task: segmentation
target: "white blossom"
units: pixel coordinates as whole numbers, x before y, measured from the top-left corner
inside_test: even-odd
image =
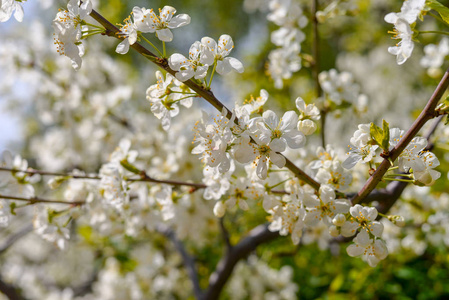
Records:
[[[207,59],[212,60],[216,62],[216,71],[221,75],[225,75],[231,71],[234,70],[240,73],[244,73],[244,68],[242,63],[238,59],[228,56],[234,47],[233,39],[228,35],[224,34],[219,37],[218,43],[213,39],[209,37],[204,37],[200,40],[202,45],[210,50],[210,52],[204,53],[208,56]]]

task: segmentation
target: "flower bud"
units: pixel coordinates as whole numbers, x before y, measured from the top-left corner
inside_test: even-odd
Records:
[[[394,215],[392,216],[388,216],[388,218],[391,222],[399,227],[403,227],[405,226],[405,222],[404,217],[398,215]]]
[[[223,217],[226,211],[226,207],[225,205],[222,201],[218,201],[215,205],[213,211],[214,215],[219,218]]]
[[[339,231],[336,226],[333,225],[329,227],[329,232],[332,237],[337,237],[339,235]]]
[[[58,177],[51,178],[47,183],[50,189],[54,189],[58,188],[61,184],[62,183],[67,180],[67,177],[57,176]]]
[[[346,222],[346,218],[343,214],[339,213],[341,214],[337,214],[334,218],[333,221],[332,221],[335,226],[340,226],[338,227],[344,226],[342,225]]]
[[[313,134],[316,130],[317,129],[317,125],[312,120],[308,119],[304,120],[300,120],[298,123],[298,130],[299,130],[305,135],[309,135]]]

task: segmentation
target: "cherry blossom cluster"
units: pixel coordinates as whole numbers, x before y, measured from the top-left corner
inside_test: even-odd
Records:
[[[23,8],[21,4],[22,2],[26,2],[26,0],[3,0],[1,1],[0,2],[0,22],[5,22],[9,20],[14,13],[14,18],[19,22],[23,22],[24,12]]]
[[[353,0],[344,0],[340,1],[333,1],[328,4],[323,10],[317,11],[316,16],[319,22],[322,23],[332,18],[339,16],[348,15],[352,15],[356,13],[359,8],[357,1]]]
[[[85,24],[85,18],[92,12],[92,5],[90,0],[83,1],[82,5],[80,0],[70,0],[66,10],[60,10],[53,21],[53,26],[55,33],[54,43],[57,48],[57,52],[61,55],[65,55],[71,59],[73,68],[76,70],[80,69],[82,62],[81,58],[84,54],[84,47],[81,40],[83,37],[83,28]]]
[[[274,82],[276,88],[281,89],[284,84],[284,80],[291,78],[292,73],[299,71],[301,68],[301,44],[305,39],[305,34],[300,30],[307,25],[308,21],[304,15],[301,7],[297,2],[288,0],[270,0],[268,5],[270,11],[266,18],[281,28],[271,32],[271,42],[279,47],[271,51],[268,57],[268,64],[267,68],[270,75]]]
[[[433,44],[429,44],[425,46],[423,50],[425,55],[421,58],[420,62],[421,66],[427,69],[428,75],[435,78],[441,75],[442,71],[441,68],[446,58],[449,54],[449,40],[447,37],[443,37],[438,45]]]
[[[122,40],[115,51],[124,55],[137,41],[144,40],[159,52],[161,61],[167,61],[173,75],[156,71],[157,82],[148,88],[144,105],[125,103],[137,91],[122,83],[127,78],[126,67],[101,56],[86,64],[83,71],[92,75],[75,77],[61,69],[53,82],[39,76],[38,120],[46,127],[41,139],[31,139],[32,154],[37,156],[37,165],[71,172],[48,179],[48,186],[65,199],[66,203],[40,203],[33,186],[41,177],[30,172],[27,161],[8,152],[3,152],[0,167],[11,171],[0,171],[0,195],[22,197],[29,203],[21,206],[18,201],[0,199],[0,226],[7,227],[15,213],[32,204],[34,210],[26,216],[32,218],[35,231],[40,237],[62,249],[67,248],[74,219],[82,232],[87,227],[92,240],[115,239],[120,236],[141,237],[142,232],[154,234],[160,224],[168,225],[179,239],[188,238],[200,246],[207,242],[207,236],[224,215],[240,210],[244,214],[264,212],[269,222],[269,230],[291,238],[294,245],[315,242],[324,250],[338,235],[354,239],[345,251],[351,256],[360,256],[374,267],[389,254],[385,241],[395,241],[394,232],[406,222],[401,215],[411,215],[407,221],[429,233],[429,243],[449,245],[448,214],[441,211],[449,201],[444,195],[438,205],[414,195],[409,198],[422,200],[426,216],[413,221],[412,199],[406,209],[396,208],[395,215],[385,216],[372,207],[352,204],[345,192],[352,192],[362,176],[353,168],[360,162],[368,164],[371,172],[399,142],[405,133],[397,127],[384,131],[387,147],[374,135],[371,124],[361,124],[350,140],[349,156],[343,162],[331,144],[313,151],[305,147],[306,137],[317,131],[317,121],[324,117],[317,108],[341,109],[351,103],[357,112],[366,112],[367,100],[350,72],[338,72],[334,69],[318,74],[323,97],[311,105],[299,97],[295,100],[296,110],[279,114],[264,107],[270,95],[262,89],[259,97],[251,97],[230,111],[224,109],[218,114],[193,112],[178,122],[171,122],[183,106],[190,109],[197,94],[185,84],[196,84],[208,92],[215,72],[224,75],[232,71],[241,73],[245,70],[240,60],[229,56],[235,44],[229,35],[221,35],[217,41],[207,36],[193,43],[187,56],[177,52],[167,57],[164,44],[173,40],[172,30],[191,23],[187,14],[176,15],[175,7],[165,6],[156,13],[151,9],[135,7],[116,36]],[[185,275],[177,271],[181,261],[148,245],[129,252],[129,260],[150,263],[151,269],[136,269],[124,275],[116,258],[109,257],[98,275],[93,294],[98,298],[144,298],[145,290],[139,286],[138,281],[151,282],[152,298],[167,296],[176,288],[186,286]],[[269,54],[268,70],[278,89],[300,68],[301,43],[306,38],[302,30],[308,23],[299,4],[289,0],[267,0],[268,20],[281,27],[272,33],[271,40],[278,47]],[[71,0],[53,21],[58,52],[70,58],[75,69],[80,69],[84,52],[82,38],[105,31],[85,22],[92,9],[90,1]],[[434,169],[440,164],[435,155],[427,150],[427,139],[415,137],[392,165],[384,180],[399,180],[430,186],[442,175]],[[246,265],[239,265],[231,286],[247,283],[255,290],[275,291],[294,299],[298,286],[292,282],[292,270],[286,267],[277,272],[250,256]],[[400,43],[388,51],[398,56],[398,64],[404,63],[413,50],[413,29],[416,21],[426,9],[424,1],[406,0],[400,12],[387,15],[384,20],[394,25]],[[442,39],[439,45],[426,45],[421,63],[432,75],[440,68],[449,52],[448,39]],[[22,1],[0,0],[0,21],[4,22],[14,15],[19,22],[23,17]],[[320,186],[312,189],[285,167],[289,164],[297,164]],[[141,33],[154,33],[163,45],[163,54]],[[416,254],[423,249],[411,232],[402,244],[416,245]],[[350,6],[339,6],[323,12],[328,17],[339,14],[338,9],[351,10]],[[90,167],[100,171],[96,175],[74,169],[74,165],[88,171]],[[199,163],[190,153],[198,155],[204,168],[192,168]],[[83,152],[72,150],[80,144],[87,144]],[[188,138],[193,126],[194,130],[193,147]],[[159,121],[163,131],[158,128],[158,120],[148,117],[150,110]],[[235,294],[234,298],[248,298],[246,294]],[[176,177],[185,177],[185,181],[174,182]],[[296,157],[294,162],[286,160],[289,155]],[[109,251],[114,246],[99,246]],[[97,86],[109,84],[104,91]],[[441,233],[429,229],[434,225]],[[174,293],[184,297],[183,290]]]
[[[183,55],[178,53],[171,55],[168,61],[170,68],[176,72],[175,76],[179,80],[183,82],[193,77],[200,80],[206,77],[209,67],[213,67],[216,72],[221,75],[225,75],[234,70],[241,74],[244,70],[243,64],[238,59],[228,56],[234,47],[233,39],[228,35],[224,34],[219,37],[218,43],[213,39],[209,37],[203,37],[201,41],[197,41],[189,48],[189,58],[187,58]],[[212,80],[213,72],[212,74],[210,80]]]
[[[157,118],[161,120],[162,128],[167,131],[170,128],[171,118],[176,116],[179,112],[178,103],[187,108],[191,107],[193,102],[193,98],[196,94],[192,91],[188,87],[168,73],[167,72],[165,80],[163,74],[159,71],[156,72],[157,83],[149,87],[146,92],[146,96],[151,105],[151,111]]]
[[[385,20],[386,22],[394,25],[394,39],[401,39],[396,46],[390,47],[388,48],[388,52],[397,56],[397,64],[402,65],[410,57],[414,48],[413,36],[414,32],[414,25],[419,17],[422,21],[422,16],[426,10],[426,0],[408,0],[403,2],[400,13],[390,13],[385,16]]]
[[[410,173],[412,181],[418,185],[433,185],[437,179],[441,176],[440,172],[433,169],[440,165],[438,158],[431,152],[426,149],[428,143],[426,138],[419,137],[415,137],[407,146],[399,156],[397,167],[400,172],[405,173]],[[379,145],[375,143],[370,130],[370,124],[360,124],[350,141],[348,157],[343,164],[344,168],[351,169],[359,162],[371,164],[378,162],[383,159],[380,156],[380,149]],[[393,149],[404,135],[404,131],[397,128],[393,128],[389,130],[389,150]],[[393,174],[390,176],[401,176],[406,174]]]
[[[335,109],[344,108],[351,104],[355,112],[360,113],[364,113],[367,109],[368,100],[366,95],[360,93],[360,87],[354,80],[353,75],[349,72],[339,72],[334,69],[328,71],[324,71],[319,74],[319,79],[324,95],[322,100],[324,108],[331,109]]]
[[[190,24],[190,17],[186,14],[182,14],[175,16],[176,9],[170,6],[165,6],[161,9],[159,9],[159,15],[156,14],[153,9],[147,9],[143,7],[142,8],[135,6],[132,12],[132,20],[130,16],[124,20],[124,24],[120,25],[120,32],[118,35],[124,40],[116,47],[116,52],[120,54],[126,54],[129,50],[129,46],[134,44],[138,39],[139,34],[144,33],[154,33],[158,39],[164,42],[171,42],[173,39],[173,34],[170,29],[178,28]]]

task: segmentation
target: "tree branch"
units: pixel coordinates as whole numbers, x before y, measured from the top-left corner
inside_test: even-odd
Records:
[[[16,242],[20,239],[25,236],[33,230],[33,225],[31,224],[28,225],[22,228],[18,231],[9,236],[8,237],[5,242],[1,245],[0,246],[0,255],[4,253],[6,251]]]
[[[0,199],[5,199],[19,201],[25,201],[31,203],[29,204],[42,203],[62,204],[66,204],[74,206],[79,206],[85,204],[85,200],[73,201],[69,202],[61,200],[52,200],[35,197],[29,198],[12,196],[4,195],[0,194]]]
[[[221,113],[224,107],[227,111],[227,118],[231,119],[232,115],[232,111],[228,108],[220,101],[217,99],[211,91],[200,86],[192,80],[188,80],[183,83],[212,105]],[[164,70],[174,76],[176,72],[169,67],[166,58],[160,58],[137,42],[130,46],[139,53]],[[122,40],[122,38],[117,34],[121,31],[96,11],[92,10],[90,16],[103,26],[106,30],[105,36],[106,35]],[[286,167],[295,174],[296,177],[310,185],[315,189],[319,189],[320,184],[313,179],[287,159]],[[235,122],[238,123],[237,117]]]
[[[449,85],[449,70],[448,68],[424,109],[415,121],[412,126],[403,137],[396,146],[390,153],[389,158],[394,162],[410,142],[416,135],[426,122],[435,116],[434,112],[437,104]],[[372,192],[377,185],[382,179],[383,176],[388,170],[391,165],[389,159],[384,159],[380,165],[371,177],[367,181],[360,191],[355,196],[352,200],[353,205],[359,203]]]
[[[226,245],[227,249],[227,251],[230,251],[232,248],[231,241],[230,243],[229,233],[224,224],[224,218],[222,217],[223,218],[219,218],[219,225],[222,236],[223,239]]]
[[[3,280],[0,276],[0,292],[5,295],[11,300],[21,300],[25,299],[21,294],[20,289],[3,281]]]
[[[218,299],[225,285],[232,273],[234,268],[238,262],[240,260],[246,257],[260,245],[273,240],[280,236],[278,232],[272,232],[268,230],[268,224],[264,224],[256,227],[250,231],[247,237],[243,239],[228,252],[219,262],[215,271],[211,275],[209,279],[209,286],[201,300],[207,300]]]
[[[157,231],[165,236],[171,240],[174,245],[176,249],[180,254],[183,260],[184,265],[191,280],[193,285],[194,294],[197,299],[201,299],[202,295],[202,291],[200,287],[196,268],[194,259],[189,255],[184,246],[182,242],[178,239],[173,231],[169,227],[164,224],[158,224],[156,228]]]

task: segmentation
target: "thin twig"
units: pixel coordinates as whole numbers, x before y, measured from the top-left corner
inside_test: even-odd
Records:
[[[19,201],[25,201],[31,203],[29,204],[42,203],[63,204],[71,205],[74,206],[78,206],[83,205],[87,202],[83,200],[69,202],[61,200],[54,200],[46,199],[35,197],[29,198],[21,197],[11,196],[0,194],[0,199],[5,199]]]
[[[0,171],[6,171],[10,172],[23,173],[30,174],[32,175],[37,174],[45,176],[53,176],[68,177],[76,179],[88,179],[99,180],[102,178],[97,175],[93,176],[87,175],[78,175],[63,173],[54,172],[42,171],[29,168],[26,170],[19,170],[10,168],[0,167]]]
[[[183,83],[197,93],[201,97],[203,98],[213,106],[220,112],[222,112],[224,107],[227,111],[227,118],[232,119],[232,111],[214,96],[213,92],[202,87],[192,80],[188,80]],[[160,58],[137,42],[130,46],[131,47],[155,64],[167,72],[174,76],[176,72],[169,67],[166,59]],[[92,10],[90,16],[103,26],[106,28],[105,36],[106,35],[119,39],[124,39],[117,34],[120,32],[118,28],[111,23],[96,11]],[[295,174],[296,177],[310,185],[315,189],[319,189],[320,184],[301,170],[286,158],[287,162],[286,167]],[[235,119],[236,123],[238,123],[237,117]]]
[[[8,237],[5,242],[1,245],[0,246],[0,255],[2,254],[12,246],[12,245],[23,237],[25,236],[33,230],[33,225],[31,224],[28,225],[22,228],[18,231],[9,236]]]
[[[201,299],[202,295],[202,291],[200,287],[196,268],[194,259],[190,255],[186,250],[182,242],[178,239],[173,231],[169,227],[164,224],[158,224],[156,228],[157,231],[165,236],[171,240],[177,250],[180,254],[183,260],[186,269],[192,282],[195,296],[197,299]]]
[[[224,218],[220,218],[219,221],[219,225],[222,236],[223,239],[226,245],[227,249],[227,251],[229,251],[233,248],[232,247],[230,240],[229,233],[227,229],[224,224]]]
[[[268,225],[264,224],[256,227],[249,232],[248,236],[243,239],[228,252],[220,261],[217,266],[215,271],[211,275],[209,279],[209,286],[206,291],[202,300],[207,300],[218,299],[221,292],[232,273],[234,268],[238,262],[240,260],[246,257],[260,245],[276,239],[280,236],[278,232],[272,232],[268,229]]]
[[[445,73],[443,77],[423,110],[411,127],[391,152],[388,158],[395,161],[427,121],[431,119],[435,116],[434,112],[437,105],[449,85],[449,68]],[[391,165],[389,159],[384,159],[380,165],[358,193],[355,196],[352,200],[353,205],[359,203],[372,192],[377,185],[382,179],[383,176],[388,170]]]
[[[11,300],[23,300],[24,298],[21,294],[20,289],[3,281],[3,280],[0,276],[0,292],[6,296]]]

